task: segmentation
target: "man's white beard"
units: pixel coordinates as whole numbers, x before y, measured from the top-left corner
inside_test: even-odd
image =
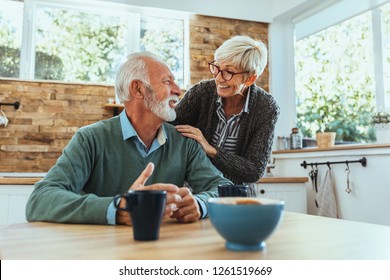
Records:
[[[172,98],[166,98],[165,100],[161,101],[157,100],[155,92],[150,88],[146,94],[145,95],[145,104],[147,108],[148,108],[155,114],[162,119],[167,122],[174,121],[176,118],[176,113],[174,109],[170,107],[169,103]]]

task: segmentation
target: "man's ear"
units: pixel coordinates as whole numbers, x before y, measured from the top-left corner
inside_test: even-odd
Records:
[[[129,91],[131,96],[135,98],[139,98],[143,99],[144,94],[143,93],[142,82],[138,80],[132,80],[129,86]]]
[[[257,77],[256,75],[251,75],[253,76],[249,76],[244,84],[247,86],[250,86],[256,81]]]

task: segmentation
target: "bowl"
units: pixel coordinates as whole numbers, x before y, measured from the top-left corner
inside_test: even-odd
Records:
[[[275,199],[261,198],[237,197],[218,197],[208,199],[208,208],[210,221],[218,233],[226,240],[225,247],[230,250],[237,251],[252,251],[263,250],[266,246],[265,241],[276,229],[281,222],[284,211],[284,201]]]

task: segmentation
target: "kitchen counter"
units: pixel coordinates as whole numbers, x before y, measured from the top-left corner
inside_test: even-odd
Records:
[[[43,178],[44,177],[0,177],[0,185],[33,185],[37,182]]]
[[[288,177],[270,176],[266,176],[262,178],[256,183],[305,183],[309,181],[308,177]]]
[[[43,176],[41,177],[20,177],[2,176],[4,177],[0,177],[0,185],[32,185],[34,184],[43,178]],[[260,179],[257,183],[303,183],[308,182],[308,178],[306,177],[284,177],[270,176],[268,177],[264,177]]]

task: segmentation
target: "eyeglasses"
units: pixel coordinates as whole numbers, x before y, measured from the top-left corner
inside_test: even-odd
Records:
[[[237,72],[235,72],[227,70],[221,70],[220,67],[214,64],[215,61],[213,61],[208,63],[209,65],[209,70],[214,77],[217,77],[220,72],[222,77],[225,81],[230,81],[234,76],[234,75],[246,73],[249,73],[249,71]]]

